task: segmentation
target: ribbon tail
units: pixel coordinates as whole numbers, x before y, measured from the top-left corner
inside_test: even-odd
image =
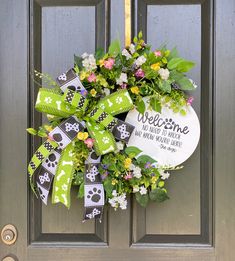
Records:
[[[59,203],[59,202],[63,204],[68,208],[70,208],[70,194],[73,175],[74,170],[73,155],[73,147],[74,145],[72,141],[65,149],[64,149],[61,155],[60,160],[58,166],[56,170],[56,173],[54,178],[52,196],[52,204]]]
[[[48,139],[40,146],[33,156],[29,163],[28,167],[28,171],[30,178],[30,184],[33,191],[36,195],[36,192],[33,181],[33,176],[35,172],[40,165],[52,152],[58,145],[57,143],[53,141]]]
[[[104,187],[103,186],[101,176],[99,172],[99,168],[101,157],[96,154],[94,150],[92,150],[89,155],[87,160],[85,161],[84,186],[84,204],[85,210],[84,217],[83,221],[95,218],[95,219],[99,219],[101,221],[102,218],[103,208],[105,201]]]

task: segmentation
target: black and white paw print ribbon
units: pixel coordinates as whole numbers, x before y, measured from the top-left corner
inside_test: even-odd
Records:
[[[102,216],[104,203],[105,199],[104,193],[104,189],[99,171],[100,159],[102,158],[96,154],[94,150],[92,150],[89,155],[87,160],[85,162],[85,168],[84,179],[85,183],[84,188],[84,207],[85,205],[84,221],[87,220],[95,218],[96,219],[100,219],[101,221]]]
[[[82,83],[81,82],[79,78],[76,74],[74,70],[75,69],[71,69],[64,73],[63,73],[57,77],[57,81],[61,88],[62,92],[64,92],[68,89],[72,90],[76,92],[81,92],[84,90],[86,90]]]

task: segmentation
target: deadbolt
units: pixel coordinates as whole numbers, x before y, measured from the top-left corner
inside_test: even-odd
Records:
[[[1,238],[4,244],[5,243],[6,245],[10,245],[14,244],[17,238],[17,231],[15,227],[16,226],[10,225],[12,224],[7,224],[9,225],[4,226],[1,232]]]

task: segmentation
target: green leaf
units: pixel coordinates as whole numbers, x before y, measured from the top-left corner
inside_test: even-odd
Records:
[[[96,50],[95,57],[98,61],[99,60],[102,59],[105,54],[104,49],[103,48],[99,48]]]
[[[184,90],[193,90],[195,89],[192,82],[186,77],[182,77],[182,78],[175,82],[179,84],[181,89]]]
[[[79,198],[83,198],[84,196],[84,182],[80,184],[82,185],[79,186],[79,191],[77,197]]]
[[[181,62],[177,65],[176,69],[180,72],[187,72],[192,69],[195,65],[195,63],[191,61],[187,61],[185,60]]]
[[[27,128],[26,131],[32,135],[37,135],[37,130],[36,130],[33,128]]]
[[[176,47],[175,47],[170,51],[170,55],[168,56],[168,60],[170,60],[174,58],[177,58],[178,56],[178,51]]]
[[[141,30],[138,34],[138,38],[140,39],[144,36],[143,35]]]
[[[175,70],[172,70],[170,73],[170,78],[175,81],[177,81],[184,77],[185,77],[184,74]]]
[[[146,164],[148,162],[152,163],[156,162],[158,162],[149,156],[147,155],[142,155],[137,158],[137,161],[139,164],[143,163],[141,164]]]
[[[169,70],[177,69],[176,68],[182,61],[185,61],[181,58],[177,57],[178,58],[173,58],[168,62],[167,66]]]
[[[149,199],[149,198],[148,194],[143,195],[142,196],[139,192],[135,194],[135,197],[137,201],[142,207],[146,207],[148,203]]]
[[[112,180],[111,178],[107,177],[103,182],[104,188],[106,192],[107,197],[110,197],[112,194],[113,189]]]
[[[181,108],[180,113],[183,117],[184,116],[187,114],[186,110],[182,109]]]
[[[161,106],[161,102],[156,97],[152,97],[150,100],[150,105],[153,109],[153,110],[157,112],[161,112],[162,107]]]
[[[163,91],[169,93],[171,92],[171,84],[167,81],[165,80],[160,83],[162,84],[159,84],[159,88]]]
[[[157,188],[153,190],[149,193],[150,200],[151,199],[153,201],[163,202],[164,201],[168,199],[169,199],[169,198],[165,190]]]
[[[133,146],[129,146],[131,147],[127,147],[125,148],[125,152],[127,155],[131,155],[130,154],[134,156],[132,157],[135,157],[140,153],[143,151],[138,148]]]
[[[47,137],[48,136],[45,130],[44,129],[40,129],[38,132],[38,136],[43,137]]]
[[[136,107],[137,111],[141,113],[142,115],[145,111],[146,107],[144,102],[141,98],[140,100],[136,100]]]
[[[116,56],[121,52],[121,48],[120,41],[118,40],[114,40],[109,47],[108,53],[112,56]]]
[[[74,62],[78,67],[80,70],[82,67],[82,61],[83,59],[81,57],[74,55]]]

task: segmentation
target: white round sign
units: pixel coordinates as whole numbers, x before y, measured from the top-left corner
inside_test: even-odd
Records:
[[[146,110],[143,115],[135,109],[132,110],[128,113],[125,121],[135,126],[134,130],[127,145],[128,146],[134,146],[142,150],[142,153],[150,156],[157,161],[159,165],[175,166],[180,164],[187,160],[192,154],[196,148],[200,137],[200,124],[197,115],[191,106],[186,106],[187,114],[184,116],[179,113],[175,113],[164,105],[160,114],[152,110]]]

